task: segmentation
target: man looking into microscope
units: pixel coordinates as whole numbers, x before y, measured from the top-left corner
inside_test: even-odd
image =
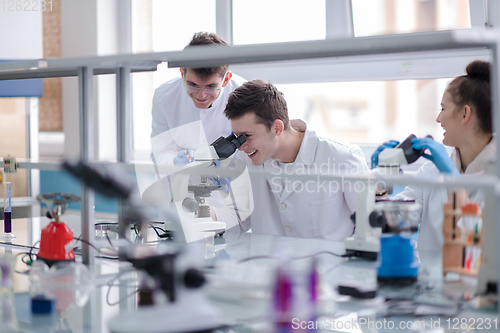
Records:
[[[238,149],[245,153],[241,158],[246,162],[250,175],[253,195],[254,209],[252,215],[240,223],[244,231],[252,227],[252,232],[268,234],[308,238],[319,238],[338,241],[342,241],[353,234],[354,225],[349,217],[355,211],[356,188],[353,184],[338,186],[332,190],[331,181],[324,186],[319,178],[315,181],[305,180],[287,179],[287,175],[317,175],[321,165],[329,165],[328,171],[322,170],[321,175],[353,175],[370,173],[363,154],[359,147],[319,137],[315,132],[306,127],[302,132],[290,126],[286,101],[283,95],[273,84],[260,80],[248,81],[233,91],[229,97],[224,113],[230,119],[232,131],[238,136],[243,134],[247,141]],[[252,171],[267,172],[266,176],[252,175]]]

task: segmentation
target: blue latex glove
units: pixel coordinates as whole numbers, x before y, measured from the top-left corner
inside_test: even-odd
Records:
[[[431,138],[417,138],[412,140],[412,147],[417,150],[424,149],[429,149],[431,154],[424,154],[423,157],[433,162],[439,170],[439,171],[443,173],[447,173],[459,175],[458,170],[454,167],[453,163],[448,154],[443,144],[437,142]]]
[[[384,149],[389,148],[393,148],[399,144],[399,141],[394,140],[390,140],[390,141],[384,143],[378,147],[372,155],[371,158],[371,167],[372,169],[376,167],[378,164],[378,159],[379,155]]]
[[[223,186],[222,192],[223,191],[227,192],[229,190],[229,186],[231,181],[231,178],[227,177],[222,177],[224,178],[220,178],[218,182],[217,182],[219,186]]]
[[[182,166],[192,162],[194,159],[194,151],[192,150],[181,150],[181,152],[180,150],[175,158],[174,156],[174,164],[178,166]]]

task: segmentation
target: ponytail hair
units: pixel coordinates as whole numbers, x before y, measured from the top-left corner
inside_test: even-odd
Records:
[[[492,134],[492,123],[491,90],[490,87],[490,63],[477,60],[468,64],[466,68],[467,75],[456,77],[449,85],[448,90],[452,97],[453,102],[459,107],[463,107],[465,105],[469,105],[475,111],[478,121],[478,125],[481,131],[486,134]]]

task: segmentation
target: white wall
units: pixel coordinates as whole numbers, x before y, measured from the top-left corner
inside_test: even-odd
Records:
[[[91,0],[81,1],[61,0],[61,29],[62,57],[101,56],[128,52],[129,44],[126,37],[128,32],[125,22],[128,14],[127,9],[128,0],[109,0],[105,1]],[[95,158],[102,160],[116,160],[116,108],[115,75],[110,75],[94,77],[94,126]],[[78,78],[63,78],[63,116],[65,139],[65,157],[79,158],[79,128],[78,95]]]
[[[0,59],[37,59],[42,58],[43,54],[42,31],[42,13],[39,11],[14,11],[0,10],[0,35]]]
[[[97,52],[97,32],[96,17],[97,7],[95,1],[75,1],[61,0],[61,57],[94,56]],[[74,77],[69,78],[63,78],[62,91],[63,121],[63,128],[65,136],[65,158],[79,158],[79,120],[78,79]]]
[[[43,57],[42,20],[42,13],[39,11],[8,11],[0,10],[0,50],[0,59],[38,59]],[[30,135],[31,153],[31,157],[38,158],[37,136],[38,132],[38,100],[34,98],[27,98],[27,111],[30,117],[26,119],[31,121]],[[39,192],[39,170],[30,170],[31,186],[28,193],[36,196]],[[40,215],[40,207],[36,202],[31,208],[31,212],[32,216]]]

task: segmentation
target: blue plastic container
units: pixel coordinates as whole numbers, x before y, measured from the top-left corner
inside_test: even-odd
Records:
[[[381,234],[381,250],[378,256],[378,261],[377,265],[378,269],[378,279],[405,279],[416,280],[418,273],[419,263],[415,254],[415,250],[416,242],[409,236],[398,234]]]

